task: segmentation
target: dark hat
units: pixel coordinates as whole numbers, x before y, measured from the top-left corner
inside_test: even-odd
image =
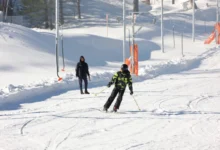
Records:
[[[80,62],[82,57],[84,60],[85,62],[85,60],[84,56],[80,56]]]
[[[122,64],[121,69],[123,71],[127,71],[128,69],[128,65],[126,64]]]

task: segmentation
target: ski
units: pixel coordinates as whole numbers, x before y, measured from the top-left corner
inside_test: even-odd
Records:
[[[119,113],[114,111],[113,110],[109,111],[105,111],[102,109],[95,109],[95,110],[105,113]]]

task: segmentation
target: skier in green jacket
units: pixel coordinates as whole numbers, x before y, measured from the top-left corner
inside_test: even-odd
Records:
[[[127,85],[129,86],[130,93],[131,95],[133,94],[132,79],[132,78],[128,69],[128,66],[125,64],[124,63],[121,67],[121,71],[119,71],[114,75],[112,79],[108,84],[107,86],[109,87],[113,84],[115,84],[115,86],[110,96],[104,106],[104,111],[108,111],[108,109],[111,105],[117,95],[118,94],[119,94],[116,102],[113,109],[114,113],[115,111],[116,113],[119,108],[122,101],[125,90]]]

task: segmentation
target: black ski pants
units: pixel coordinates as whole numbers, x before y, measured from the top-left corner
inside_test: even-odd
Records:
[[[80,89],[80,91],[83,92],[82,87],[82,81],[84,81],[85,89],[85,91],[87,91],[88,85],[88,81],[87,77],[80,77],[78,78]]]
[[[120,105],[122,101],[125,90],[126,89],[122,90],[121,90],[115,87],[112,92],[110,96],[104,106],[104,107],[108,109],[111,105],[117,95],[118,95],[117,101],[116,102],[114,106],[114,109],[119,109]]]

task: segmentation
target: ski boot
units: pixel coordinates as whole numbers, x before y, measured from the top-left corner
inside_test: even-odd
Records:
[[[117,112],[117,108],[115,107],[114,107],[112,112],[116,112],[115,113]]]
[[[85,94],[91,94],[87,91],[85,91]]]
[[[104,107],[103,110],[105,112],[109,111],[108,110],[108,109]]]

